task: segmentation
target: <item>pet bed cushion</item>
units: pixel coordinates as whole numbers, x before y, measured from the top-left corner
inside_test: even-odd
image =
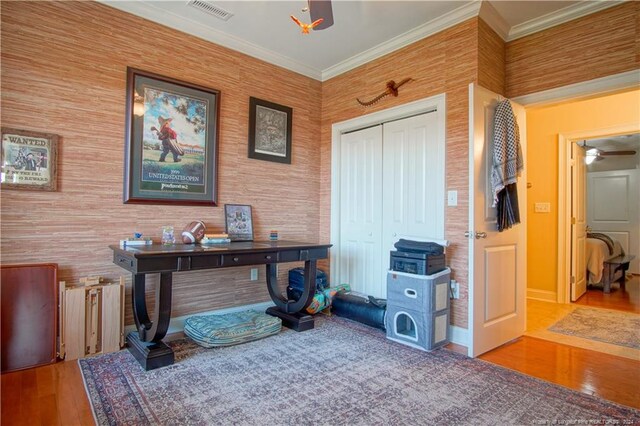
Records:
[[[253,311],[244,311],[240,312],[218,315],[193,316],[186,319],[184,331],[186,335],[202,346],[207,348],[234,345],[260,339],[278,333],[281,329],[282,324],[281,319],[261,312]]]

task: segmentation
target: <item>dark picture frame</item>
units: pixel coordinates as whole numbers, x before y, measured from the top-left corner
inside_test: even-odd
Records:
[[[254,236],[253,232],[252,209],[250,205],[226,204],[224,205],[225,217],[225,231],[231,241],[253,241]]]
[[[1,167],[0,188],[5,189],[10,189],[44,191],[57,191],[58,135],[10,128],[2,127],[0,142],[0,161]]]
[[[292,108],[256,98],[250,96],[250,103],[248,157],[256,159],[291,164],[292,130]]]
[[[217,173],[220,91],[152,73],[127,67],[126,119],[126,137],[123,203],[132,203],[217,206]]]

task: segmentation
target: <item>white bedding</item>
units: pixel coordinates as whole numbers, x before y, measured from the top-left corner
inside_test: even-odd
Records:
[[[601,283],[603,270],[604,261],[622,254],[622,247],[620,243],[614,240],[614,249],[612,254],[609,254],[609,250],[607,245],[603,240],[592,238],[587,238],[586,245],[586,265],[588,272],[588,283]]]

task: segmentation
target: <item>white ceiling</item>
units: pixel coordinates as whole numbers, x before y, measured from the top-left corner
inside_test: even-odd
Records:
[[[586,144],[606,151],[622,151],[633,150],[640,151],[640,133],[635,133],[633,134],[623,135],[597,139],[591,139],[586,141]]]
[[[640,168],[640,132],[635,134],[623,135],[597,139],[592,139],[585,141],[587,146],[594,147],[606,152],[625,151],[635,151],[635,155],[614,155],[604,156],[602,161],[595,161],[587,166],[588,172],[602,171],[619,170],[636,169]],[[577,142],[581,145],[583,142]]]
[[[293,15],[305,22],[310,23],[309,12],[301,11],[307,4],[307,0],[269,1],[239,0],[235,1],[204,0],[233,14],[229,20],[225,21],[189,6],[189,0],[175,1],[143,0],[137,1],[101,0],[105,4],[250,55],[319,80],[325,80],[479,14],[507,41],[615,5],[616,1],[493,1],[462,1],[332,0],[335,24],[331,27],[304,36],[289,15]]]

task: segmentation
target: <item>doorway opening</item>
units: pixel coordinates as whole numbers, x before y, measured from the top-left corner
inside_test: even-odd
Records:
[[[572,162],[580,161],[583,168],[583,198],[584,242],[586,246],[586,227],[590,222],[587,201],[591,189],[586,179],[594,170],[589,171],[584,158],[591,145],[602,144],[599,140],[640,132],[640,123],[637,119],[637,104],[640,94],[636,88],[628,91],[526,109],[528,124],[530,144],[538,149],[529,149],[530,179],[530,208],[528,236],[529,273],[528,280],[528,322],[526,335],[578,347],[606,352],[595,346],[580,346],[563,335],[549,336],[551,327],[577,309],[583,310],[584,306],[571,303],[571,285],[577,283],[579,273],[583,271],[585,290],[588,283],[585,255],[579,263],[576,254],[582,248],[573,242],[579,217],[574,209],[577,202],[574,186],[579,183],[573,175]],[[638,298],[638,293],[629,293],[629,289],[638,285],[632,280],[627,280],[626,290],[620,293],[618,283],[612,285],[612,294],[624,294],[625,303]],[[622,208],[619,203],[607,201],[599,205],[615,204],[614,217],[618,222],[623,209],[629,217],[627,206]],[[613,164],[612,158],[621,156],[611,155],[602,160],[594,160],[598,165]],[[601,287],[592,286],[593,292],[600,292],[600,297],[611,299],[611,295],[604,295]],[[587,304],[593,300],[585,299],[579,291],[574,299]],[[592,229],[599,231],[618,231],[607,226]],[[572,155],[577,151],[582,153],[582,161]],[[602,150],[615,150],[601,146]],[[550,205],[550,209],[539,209]],[[607,309],[615,308],[610,304]]]
[[[611,236],[627,254],[634,254],[638,249],[638,184],[640,141],[638,134],[640,128],[639,124],[604,130],[589,130],[559,135],[558,233],[558,265],[557,302],[566,304],[580,299],[582,292],[572,294],[572,288],[583,271],[577,268],[588,270],[587,247],[576,246],[576,233],[583,232],[576,229],[576,222],[580,222],[580,211],[584,212],[585,234],[587,230]],[[613,151],[635,151],[634,155],[614,156],[587,164],[586,152],[592,148]],[[600,282],[602,278],[596,269],[600,265],[592,264],[590,273],[585,273],[586,287],[589,283]],[[572,167],[572,162],[584,161],[585,165],[582,178],[585,183],[582,189],[574,174],[577,167]],[[581,158],[572,158],[576,151],[581,151]],[[637,270],[638,264],[634,261],[632,272]],[[618,253],[621,248],[614,247],[614,254]]]
[[[568,301],[585,306],[592,306],[640,313],[640,295],[638,291],[640,268],[640,191],[640,132],[601,136],[571,142],[573,150],[582,151],[578,159],[573,158],[571,187],[566,189],[571,193],[572,204],[571,221],[571,278],[569,284]],[[576,237],[576,231],[585,235],[585,244],[575,244],[582,239]],[[584,288],[578,288],[579,277],[584,275],[585,280]],[[576,229],[583,218],[585,229]],[[576,179],[575,169],[580,170],[581,175]],[[575,270],[576,266],[584,269]]]

